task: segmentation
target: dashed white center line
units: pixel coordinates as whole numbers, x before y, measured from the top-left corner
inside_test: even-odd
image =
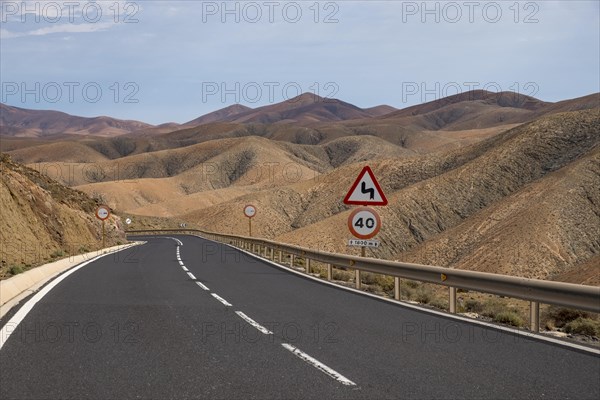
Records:
[[[212,296],[216,299],[222,303],[226,306],[232,306],[232,304],[231,304],[221,297],[215,293],[211,293]]]
[[[169,239],[173,239],[171,240],[177,241],[175,242],[179,245],[177,246],[183,246],[183,244],[179,239],[171,237],[167,237]]]
[[[337,372],[314,358],[303,352],[297,348],[291,345],[286,343],[282,343],[282,346],[304,361],[325,373],[342,384],[350,386],[355,386],[356,384],[342,375]]]
[[[187,272],[188,276],[192,279],[194,280],[198,279],[190,272]]]
[[[259,324],[255,321],[248,317],[247,315],[240,311],[236,311],[236,314],[242,318],[242,319],[261,332],[268,335],[270,334],[274,334],[266,328]]]
[[[190,271],[183,265],[182,264],[182,269],[186,272]]]
[[[182,266],[185,264],[180,260],[179,259],[179,264]]]
[[[200,286],[203,290],[207,291],[211,290],[209,288],[202,283],[200,282],[196,282],[197,285]]]

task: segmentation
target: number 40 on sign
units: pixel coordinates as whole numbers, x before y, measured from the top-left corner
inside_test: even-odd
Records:
[[[381,227],[381,221],[379,216],[373,209],[365,207],[361,207],[354,210],[350,215],[348,219],[348,227],[353,236],[360,239],[369,239],[377,235]]]

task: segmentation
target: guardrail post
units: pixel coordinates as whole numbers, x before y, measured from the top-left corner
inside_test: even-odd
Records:
[[[283,262],[283,252],[284,251],[280,250],[278,252],[279,254],[278,255],[279,263],[282,264]]]
[[[311,260],[309,258],[305,258],[305,269],[307,274],[310,274],[311,272]]]
[[[294,266],[294,254],[290,254],[290,267],[293,268]]]
[[[449,287],[449,312],[452,313],[456,313],[456,296],[457,292],[455,287]]]
[[[400,300],[401,299],[400,288],[400,278],[398,277],[394,277],[394,297],[396,300]]]
[[[270,249],[270,260],[273,261],[274,261],[274,249],[272,246]]]
[[[333,265],[329,263],[328,265],[327,263],[327,280],[331,281],[332,280],[333,270]]]
[[[263,254],[264,258],[268,258],[267,254],[268,250],[268,247],[266,246],[264,246],[264,250]]]
[[[361,283],[360,270],[356,269],[355,272],[355,287],[356,289],[360,289],[361,287]]]
[[[538,333],[539,331],[539,327],[540,323],[539,314],[540,307],[539,302],[530,301],[530,327],[531,331]]]

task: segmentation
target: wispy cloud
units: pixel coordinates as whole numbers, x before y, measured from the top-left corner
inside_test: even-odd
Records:
[[[42,36],[54,34],[69,33],[88,33],[102,31],[108,29],[115,24],[107,23],[97,23],[95,24],[67,24],[53,25],[28,31],[11,31],[4,29],[0,29],[0,37],[3,39],[8,39],[32,36]]]

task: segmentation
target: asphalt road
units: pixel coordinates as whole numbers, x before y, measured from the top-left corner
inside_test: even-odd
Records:
[[[92,262],[61,281],[31,309],[0,349],[0,398],[30,399],[128,399],[145,398],[300,399],[485,398],[600,399],[600,357],[569,348],[396,305],[306,279],[253,258],[228,247],[195,237],[177,236],[177,240],[164,237],[144,238],[149,243]],[[4,327],[14,311],[0,322]]]

